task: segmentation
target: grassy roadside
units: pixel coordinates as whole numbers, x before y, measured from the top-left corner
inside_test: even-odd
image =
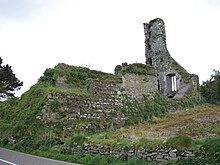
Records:
[[[186,110],[186,111],[174,114],[162,119],[154,118],[151,123],[143,123],[136,125],[122,128],[117,130],[88,135],[74,135],[70,140],[66,139],[65,143],[69,143],[80,142],[85,136],[83,143],[89,143],[88,142],[106,145],[110,145],[117,150],[119,150],[125,146],[133,145],[137,147],[141,146],[153,149],[159,145],[169,145],[175,148],[192,149],[200,155],[202,155],[207,158],[188,160],[180,160],[177,164],[212,164],[212,161],[219,162],[220,154],[220,116],[220,106],[214,105],[203,105],[196,108]],[[74,155],[63,154],[61,148],[63,144],[54,144],[49,141],[41,142],[39,144],[33,145],[34,140],[30,139],[29,144],[26,148],[20,148],[20,146],[24,146],[24,144],[16,144],[13,146],[5,145],[3,139],[1,139],[1,146],[15,150],[49,158],[83,164],[90,164],[103,165],[108,164],[113,165],[140,164],[154,164],[156,163],[151,163],[138,159],[131,159],[126,161],[122,159],[110,156],[105,157],[96,155],[87,155],[83,156],[74,154]],[[166,164],[175,164],[170,162]]]

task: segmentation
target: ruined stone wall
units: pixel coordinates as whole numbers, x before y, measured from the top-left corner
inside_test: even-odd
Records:
[[[53,92],[48,95],[48,100],[37,117],[40,120],[44,122],[58,122],[62,123],[64,129],[70,132],[75,130],[79,131],[83,130],[94,131],[121,127],[125,123],[126,118],[122,111],[125,102],[124,100],[126,97],[126,102],[137,100],[142,104],[143,100],[143,95],[149,96],[153,96],[157,93],[160,93],[160,96],[178,99],[187,98],[187,102],[191,98],[199,100],[199,84],[197,75],[190,74],[170,56],[166,46],[166,42],[165,25],[162,19],[156,19],[144,24],[145,36],[145,48],[146,64],[137,63],[131,64],[124,63],[115,67],[115,75],[113,75],[96,71],[92,71],[87,68],[71,67],[64,64],[60,65],[56,68],[59,72],[58,77],[56,80],[55,88],[69,90],[76,90],[77,92],[70,94],[63,92]],[[78,82],[73,83],[74,80]],[[83,85],[81,85],[81,80]]]
[[[167,58],[168,58],[169,54],[168,50],[167,52],[166,42],[165,25],[163,21],[163,20],[158,18],[151,21],[150,21],[149,25],[148,23],[144,23],[145,42],[145,48],[146,64],[156,67],[161,67],[160,65],[165,59],[164,58]],[[161,59],[160,54],[165,54],[163,59],[162,57]],[[166,70],[166,68],[163,69]]]
[[[52,93],[48,95],[48,100],[36,118],[46,123],[55,123],[53,124],[61,123],[63,126],[63,130],[70,133],[75,131],[81,132],[85,131],[87,132],[98,131],[107,130],[105,129],[115,128],[123,126],[125,119],[124,114],[118,110],[123,106],[122,98],[118,93],[120,84],[113,81],[93,81],[90,86],[88,94],[74,94],[56,93]]]
[[[193,91],[195,83],[199,83],[197,82],[199,81],[195,80],[195,76],[190,74],[170,56],[168,49],[167,51],[166,41],[165,24],[163,20],[159,18],[153,20],[148,23],[144,23],[145,43],[145,49],[146,63],[151,66],[155,67],[156,72],[158,77],[159,87],[159,91],[161,95],[167,97],[182,98],[190,95],[195,94],[194,96],[198,96],[198,90]],[[175,90],[172,84],[171,86],[171,77],[174,76],[175,82]],[[174,83],[174,82],[172,82],[173,85]],[[195,85],[198,86],[199,84]],[[197,78],[198,80],[198,75]]]
[[[145,160],[148,162],[156,162],[160,163],[170,161],[177,161],[181,158],[186,158],[195,157],[192,150],[187,150],[179,154],[178,154],[176,149],[168,148],[170,147],[165,147],[159,148],[153,151],[150,151],[146,148],[141,147],[139,148],[133,147],[135,146],[125,147],[124,149],[118,150],[117,151],[112,149],[111,146],[96,144],[85,144],[82,146],[76,144],[78,143],[75,143],[71,146],[65,146],[63,149],[63,153],[74,154],[86,155],[84,154],[98,155],[113,156],[127,160],[126,159],[136,158]]]
[[[141,75],[130,73],[128,73],[122,76],[122,81],[110,80],[92,80],[86,92],[81,93],[80,92],[74,94],[62,93],[50,93],[47,97],[47,101],[38,115],[37,118],[45,123],[54,123],[54,125],[60,122],[63,127],[63,131],[70,133],[76,131],[80,132],[83,131],[89,132],[96,131],[101,131],[109,129],[118,128],[122,127],[126,121],[126,117],[121,110],[124,105],[124,101],[125,97],[129,99],[138,98],[142,97],[144,95],[152,93],[157,91],[157,80],[156,76],[152,75]],[[63,80],[62,84],[61,82],[59,88],[66,87]]]
[[[122,86],[124,90],[125,93],[133,97],[139,98],[144,96],[142,95],[149,95],[158,91],[157,77],[153,75],[147,75],[149,76],[141,75],[130,74],[126,74],[122,76],[123,83]]]

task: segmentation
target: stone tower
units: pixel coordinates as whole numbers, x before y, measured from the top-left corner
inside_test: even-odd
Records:
[[[163,19],[157,18],[148,23],[144,23],[145,43],[145,48],[146,64],[147,64],[154,67],[156,71],[158,79],[158,89],[160,94],[164,96],[169,97],[181,98],[187,95],[192,88],[198,88],[198,76],[193,74],[192,75],[190,74],[180,65],[171,57],[167,49],[166,43],[166,39],[165,26]]]
[[[148,23],[150,24],[144,23],[145,41],[145,49],[146,63],[152,66],[158,66],[159,62],[163,59],[162,58],[169,55],[168,50],[167,52],[166,41],[165,26],[163,20],[158,18],[153,20]]]

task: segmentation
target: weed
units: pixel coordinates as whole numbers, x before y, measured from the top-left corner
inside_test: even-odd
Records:
[[[192,138],[188,136],[183,135],[180,135],[173,137],[167,140],[166,145],[167,145],[178,150],[180,152],[188,149],[192,149],[194,146],[194,142]]]
[[[82,134],[78,134],[80,135],[75,135],[66,139],[65,144],[70,146],[74,144],[75,143],[79,144],[77,145],[82,145],[88,140],[87,136],[86,136]]]

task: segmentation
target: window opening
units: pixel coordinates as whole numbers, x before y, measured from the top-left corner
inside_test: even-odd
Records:
[[[176,75],[174,74],[170,74],[166,75],[166,82],[167,86],[166,84],[167,90],[166,88],[167,94],[167,95],[169,98],[173,98],[174,97],[177,90],[177,88]]]
[[[171,77],[172,81],[171,79],[172,83],[172,91],[177,91],[176,77],[176,75],[174,75]]]
[[[159,80],[157,80],[158,82],[158,91],[160,91],[160,85]]]
[[[148,58],[147,63],[148,64],[151,66],[153,65],[152,62],[152,58]]]

